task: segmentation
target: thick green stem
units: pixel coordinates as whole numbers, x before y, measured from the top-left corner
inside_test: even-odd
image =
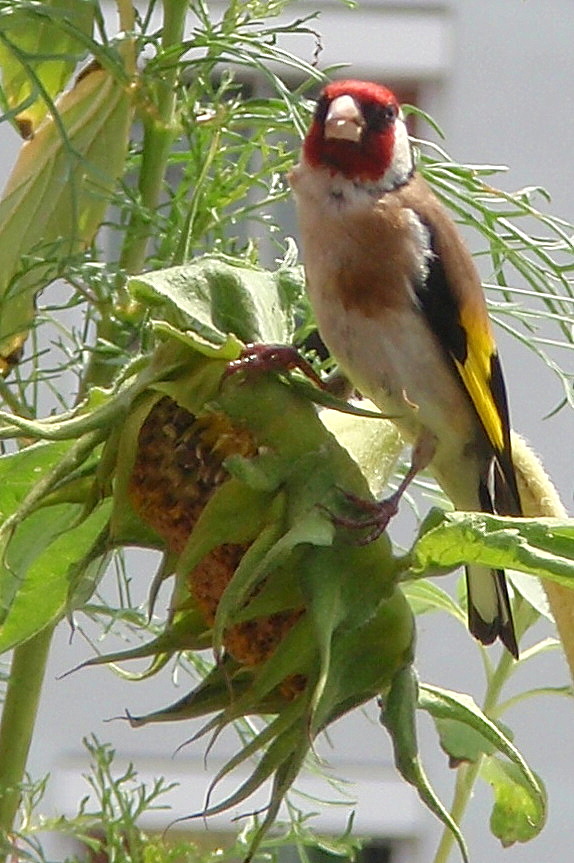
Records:
[[[144,135],[141,167],[138,184],[140,208],[133,211],[121,256],[120,265],[129,273],[140,273],[145,263],[147,246],[152,230],[149,217],[159,205],[169,153],[177,130],[175,120],[177,99],[176,92],[179,69],[175,58],[170,58],[170,64],[157,84],[157,98],[155,104],[149,106],[147,114],[144,118]],[[180,0],[164,0],[164,18],[162,32],[162,48],[165,53],[182,42],[188,5]]]
[[[20,798],[20,786],[24,778],[27,760],[35,724],[37,712],[53,631],[53,627],[48,627],[15,649],[13,657],[0,728],[0,831],[9,834],[13,829]],[[0,858],[0,863],[4,863],[6,858],[3,854]]]
[[[177,132],[176,114],[179,67],[178,60],[169,53],[183,41],[188,4],[182,0],[163,0],[162,49],[166,56],[166,65],[150,88],[150,97],[141,107],[144,131],[141,165],[138,180],[138,207],[132,210],[120,257],[120,267],[129,274],[140,273],[144,268],[147,255],[148,242],[154,231],[153,216],[159,205],[170,151]],[[97,340],[102,343],[109,343],[129,351],[135,336],[129,322],[137,323],[141,311],[133,302],[124,286],[116,289],[112,301],[101,307],[97,327]],[[91,386],[107,386],[115,375],[116,367],[105,352],[93,351],[83,379],[80,396],[85,396]],[[118,4],[122,26],[128,32],[133,26],[133,6],[128,0],[121,0]],[[132,52],[126,49],[125,65],[129,74],[135,74],[135,59]],[[161,61],[161,54],[158,58],[158,68]],[[126,48],[133,49],[132,42]]]

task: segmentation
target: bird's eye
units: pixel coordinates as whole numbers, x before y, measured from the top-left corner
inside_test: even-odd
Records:
[[[370,104],[364,108],[364,114],[367,127],[371,130],[376,132],[381,131],[395,120],[398,114],[397,106],[390,104],[383,105],[377,104]]]

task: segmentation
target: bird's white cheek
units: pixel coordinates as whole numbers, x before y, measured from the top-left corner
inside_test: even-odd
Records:
[[[385,190],[391,190],[400,186],[407,181],[412,173],[414,167],[411,147],[409,141],[407,129],[403,119],[400,115],[395,123],[393,155],[391,163],[383,177],[382,185]]]

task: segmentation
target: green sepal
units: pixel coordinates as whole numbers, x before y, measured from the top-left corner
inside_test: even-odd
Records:
[[[113,474],[113,507],[109,528],[110,542],[115,545],[124,544],[137,544],[161,548],[163,543],[151,528],[142,521],[132,507],[128,489],[137,451],[138,438],[142,425],[153,407],[161,397],[157,392],[147,391],[134,402],[120,430],[110,437],[103,459],[107,464],[106,473]]]
[[[412,661],[415,631],[412,613],[403,595],[399,591],[395,591],[379,601],[374,612],[369,610],[362,622],[356,621],[353,627],[341,625],[334,631],[331,647],[329,669],[320,699],[315,699],[316,703],[312,717],[312,727],[316,733],[351,709],[386,691],[399,670]]]
[[[253,670],[240,666],[231,656],[226,656],[222,661],[217,663],[194,689],[167,707],[143,716],[130,716],[130,723],[135,727],[166,721],[196,719],[218,711],[224,711],[229,707],[230,697],[230,687],[234,695],[240,696],[249,689],[253,676]],[[195,740],[212,729],[226,724],[221,715],[217,715],[210,723],[194,736]],[[266,704],[268,714],[274,712],[270,704]]]
[[[150,641],[131,649],[113,652],[92,657],[78,665],[74,670],[107,664],[115,664],[135,660],[164,655],[171,656],[175,653],[184,650],[193,650],[200,651],[211,647],[211,633],[197,610],[192,609],[178,615],[176,620],[171,621],[165,630],[158,636]],[[145,672],[145,678],[150,675]]]
[[[169,707],[130,720],[134,725],[213,715],[200,734],[217,733],[241,716],[278,714],[253,743],[247,743],[224,770],[225,774],[258,750],[263,761],[230,800],[244,800],[263,780],[274,774],[270,805],[261,830],[267,829],[317,735],[342,714],[388,689],[395,674],[412,660],[414,628],[411,610],[396,585],[399,571],[385,534],[369,546],[356,545],[346,529],[333,520],[332,513],[348,513],[350,505],[342,489],[368,499],[369,489],[355,462],[324,426],[308,396],[285,375],[268,372],[224,377],[226,361],[219,351],[238,350],[229,340],[197,350],[192,332],[183,339],[162,342],[149,363],[131,384],[132,406],[117,439],[111,438],[101,487],[113,489],[114,508],[110,524],[110,540],[117,542],[138,534],[131,521],[138,520],[129,503],[130,480],[141,426],[160,398],[168,396],[203,422],[222,414],[236,432],[252,440],[254,456],[229,455],[223,463],[228,475],[210,494],[183,550],[162,573],[162,579],[172,567],[176,573],[170,616],[163,634],[144,647],[95,659],[92,664],[152,656],[151,672],[175,649],[213,647],[219,661],[199,686]],[[190,585],[191,572],[216,548],[229,543],[246,548],[220,600],[213,628],[201,622]],[[222,649],[231,626],[284,612],[293,612],[293,623],[275,649],[254,667],[242,666]],[[231,804],[218,803],[217,812]]]
[[[225,340],[217,344],[204,338],[198,333],[194,331],[184,331],[162,320],[151,320],[151,326],[155,333],[166,340],[170,339],[188,347],[202,355],[209,358],[219,359],[228,362],[237,359],[245,346],[233,333],[228,334]]]
[[[263,750],[256,767],[238,789],[218,804],[210,804],[209,797],[205,808],[198,816],[204,817],[221,813],[241,803],[254,793],[271,775],[278,776],[286,763],[290,763],[293,771],[290,783],[281,787],[273,785],[270,806],[276,812],[287,791],[300,769],[309,748],[308,741],[302,740],[301,727],[302,704],[297,701],[292,701],[248,744],[222,768],[211,783],[210,793],[222,779],[248,758]]]

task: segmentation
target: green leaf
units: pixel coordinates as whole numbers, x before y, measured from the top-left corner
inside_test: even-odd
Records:
[[[19,587],[19,579],[18,574],[25,561],[31,561],[39,548],[43,548],[50,540],[53,535],[51,531],[53,513],[48,517],[32,513],[30,524],[21,525],[14,536],[14,529],[18,524],[18,510],[33,489],[38,487],[39,483],[69,451],[71,446],[70,441],[30,446],[14,454],[6,455],[0,458],[0,619],[1,622]],[[10,560],[6,560],[6,548],[11,541]],[[57,518],[52,526],[57,533],[61,528]]]
[[[481,513],[444,512],[433,509],[423,524],[420,535],[411,551],[410,574],[416,577],[422,576],[429,571],[453,569],[461,565],[475,562],[495,568],[514,569],[536,576],[545,577],[565,586],[574,587],[574,520],[507,518]]]
[[[0,620],[3,624],[9,615],[23,587],[26,572],[36,559],[41,556],[53,541],[64,532],[72,527],[81,512],[81,506],[77,505],[62,504],[58,506],[42,508],[32,513],[15,528],[4,545],[0,570]],[[40,594],[44,603],[44,591]]]
[[[4,356],[7,367],[22,345],[35,314],[34,295],[58,275],[63,262],[90,243],[101,222],[117,179],[123,170],[132,111],[127,89],[105,70],[91,69],[58,102],[58,118],[47,120],[32,140],[23,145],[0,202],[0,365]]]
[[[494,754],[495,746],[477,730],[471,726],[458,720],[438,717],[434,719],[438,733],[441,747],[449,757],[449,766],[455,767],[462,762],[477,762],[482,755]]]
[[[129,286],[135,299],[151,306],[161,305],[168,322],[197,334],[214,346],[224,345],[230,333],[245,343],[254,342],[291,343],[295,330],[294,305],[304,289],[302,272],[298,269],[280,269],[273,273],[218,258],[206,256],[193,263],[146,274],[130,279]]]
[[[491,830],[505,848],[517,842],[526,842],[538,835],[544,826],[546,816],[545,799],[533,791],[532,787],[518,766],[495,757],[490,757],[485,759],[480,768],[480,776],[492,786],[494,794],[494,805],[490,821]],[[540,788],[542,783],[538,782]]]
[[[544,822],[546,810],[546,794],[543,786],[503,730],[485,715],[470,696],[420,683],[418,707],[427,711],[435,720],[452,720],[462,723],[485,739],[484,747],[487,752],[486,742],[490,744],[507,757],[514,767],[520,777],[520,786],[527,790],[528,797],[533,801],[528,808],[534,807],[538,814],[536,819],[537,831],[541,829]],[[478,738],[474,735],[474,743],[478,744]]]
[[[33,5],[17,5],[11,10],[6,9],[0,16],[0,29],[2,36],[0,43],[0,61],[3,96],[8,109],[16,112],[15,124],[23,138],[31,138],[50,108],[49,100],[55,99],[64,88],[75,68],[78,60],[87,50],[81,35],[91,36],[95,8],[93,0],[41,0]]]
[[[574,688],[570,685],[562,686],[546,686],[538,687],[522,691],[504,701],[498,705],[497,711],[500,716],[509,709],[526,700],[535,697],[552,695],[572,698],[574,695]],[[560,642],[556,641],[555,646],[556,650],[560,648]],[[521,665],[524,660],[521,654]]]
[[[521,651],[520,658],[521,667],[526,660],[539,656],[544,653],[561,649],[561,643],[559,639],[552,637],[547,637],[536,643],[532,646]]]
[[[26,448],[18,452],[0,457],[0,524],[14,513],[33,485],[52,468],[71,447],[71,441],[64,441],[55,443],[41,443]]]
[[[16,531],[7,551],[6,568],[17,581],[18,587],[11,598],[7,613],[0,628],[0,653],[9,650],[63,617],[66,613],[70,571],[76,562],[86,555],[109,517],[111,504],[107,501],[77,525],[81,506],[63,505],[41,509],[29,516]],[[12,553],[14,546],[18,546],[17,553]],[[33,543],[32,549],[27,547],[27,543]]]
[[[417,701],[420,697],[414,670],[409,665],[395,676],[381,712],[381,721],[387,729],[392,739],[397,768],[405,780],[414,786],[425,804],[454,835],[465,863],[469,863],[468,850],[463,836],[458,826],[436,795],[425,774],[419,754],[415,720]]]

